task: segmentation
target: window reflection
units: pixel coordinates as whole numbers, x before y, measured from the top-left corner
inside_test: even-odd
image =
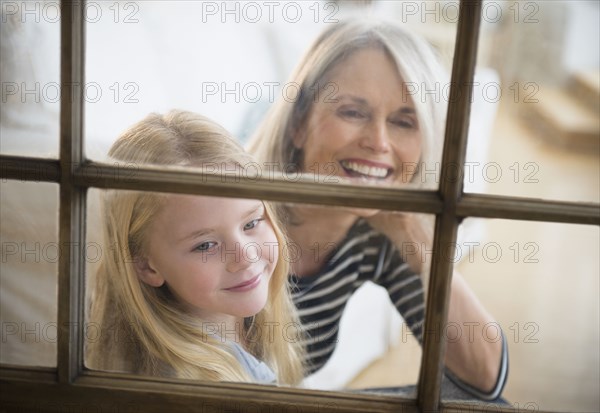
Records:
[[[471,221],[478,230],[471,232],[459,241],[460,260],[456,266],[488,309],[496,318],[506,335],[510,357],[510,373],[504,395],[511,405],[546,410],[595,410],[599,402],[596,388],[600,380],[598,373],[598,305],[598,249],[600,240],[598,228],[578,225],[499,220],[489,220],[469,218],[464,223]],[[553,369],[558,373],[539,376],[541,371],[548,371],[548,360],[553,360]],[[490,325],[489,340],[494,339],[493,328]]]
[[[472,120],[482,128],[470,130],[465,177],[465,191],[472,192],[572,201],[600,202],[598,175],[600,171],[599,152],[600,121],[599,112],[600,88],[599,22],[598,3],[593,1],[520,2],[505,1],[501,2],[484,2],[478,64],[479,82],[474,89],[474,104]]]
[[[2,194],[0,198],[0,207],[2,258],[0,280],[0,321],[2,328],[1,363],[32,366],[56,367],[57,350],[57,284],[58,259],[62,248],[58,241],[58,186],[51,184],[8,180],[0,183]],[[40,195],[46,202],[41,204],[34,201]]]
[[[0,75],[2,79],[0,132],[2,136],[0,143],[0,152],[4,154],[46,157],[57,157],[58,151],[59,117],[60,101],[63,87],[60,83],[59,69],[60,55],[60,8],[58,2],[22,1],[24,2],[3,2],[1,9],[2,24],[0,30],[3,41],[0,50]]]

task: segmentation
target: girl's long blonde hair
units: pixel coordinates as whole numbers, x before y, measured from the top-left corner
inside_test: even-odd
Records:
[[[95,277],[90,283],[92,287],[89,320],[99,326],[101,334],[86,343],[86,365],[91,368],[205,380],[246,381],[251,380],[227,345],[206,330],[201,320],[187,314],[175,300],[166,285],[156,288],[141,282],[134,267],[134,261],[144,253],[147,230],[153,218],[161,208],[165,194],[111,190],[104,193],[103,203],[104,251],[103,260]],[[206,118],[189,112],[173,111],[164,115],[152,114],[126,131],[111,148],[109,155],[117,162],[139,165],[204,167],[217,164],[235,165],[240,168],[254,161],[223,128]],[[301,331],[299,322],[288,291],[288,264],[284,258],[285,238],[270,206],[266,204],[266,210],[278,240],[280,257],[270,281],[267,305],[249,322],[244,322],[243,331],[246,341],[246,349],[273,369],[280,384],[296,384],[303,378],[302,349],[299,342]]]

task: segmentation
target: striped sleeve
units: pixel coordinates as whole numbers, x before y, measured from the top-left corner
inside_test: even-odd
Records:
[[[386,289],[391,300],[419,343],[422,343],[423,328],[425,313],[425,303],[423,285],[420,275],[412,271],[408,264],[403,261],[397,249],[391,245],[391,241],[385,238],[380,255],[380,261],[375,272],[375,277],[373,281]]]

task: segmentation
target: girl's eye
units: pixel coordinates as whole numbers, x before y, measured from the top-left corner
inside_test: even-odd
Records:
[[[208,242],[204,242],[198,245],[194,248],[195,251],[199,251],[201,252],[208,251],[214,248],[217,244],[218,243],[214,242],[206,241]]]
[[[245,231],[253,229],[259,224],[259,222],[264,220],[264,218],[259,218],[251,221],[246,224],[245,223],[244,229]]]

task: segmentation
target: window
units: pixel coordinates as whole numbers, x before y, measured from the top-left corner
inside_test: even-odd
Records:
[[[456,175],[465,165],[471,85],[474,73],[482,8],[482,1],[466,0],[460,3],[461,12],[453,63],[448,115],[439,190],[422,191],[357,187],[341,185],[324,186],[307,182],[280,182],[249,178],[225,182],[208,174],[199,182],[197,173],[138,169],[127,179],[116,179],[122,172],[116,166],[89,159],[84,148],[84,89],[63,87],[60,111],[60,151],[58,160],[2,154],[2,179],[53,182],[59,184],[59,246],[82,246],[86,241],[87,188],[107,188],[242,197],[333,206],[337,205],[436,214],[433,261],[429,291],[426,326],[440,325],[447,319],[452,262],[443,258],[441,251],[456,241],[460,220],[471,217],[581,224],[599,226],[598,205],[470,193],[463,193],[463,183]],[[335,393],[228,383],[198,384],[180,380],[142,378],[135,376],[85,370],[83,360],[84,324],[84,289],[85,256],[79,248],[61,248],[58,264],[57,367],[30,367],[2,364],[1,373],[3,406],[51,411],[79,410],[84,411],[183,411],[187,410],[214,411],[243,410],[252,411],[437,411],[440,407],[440,389],[444,343],[432,335],[425,338],[417,400],[349,393]],[[84,4],[66,1],[61,4],[61,85],[84,84],[85,62],[85,33],[90,17]],[[113,3],[123,15],[136,9],[125,9],[130,3]],[[450,410],[463,408],[455,404],[442,407]],[[115,89],[126,93],[132,91],[120,85]]]

